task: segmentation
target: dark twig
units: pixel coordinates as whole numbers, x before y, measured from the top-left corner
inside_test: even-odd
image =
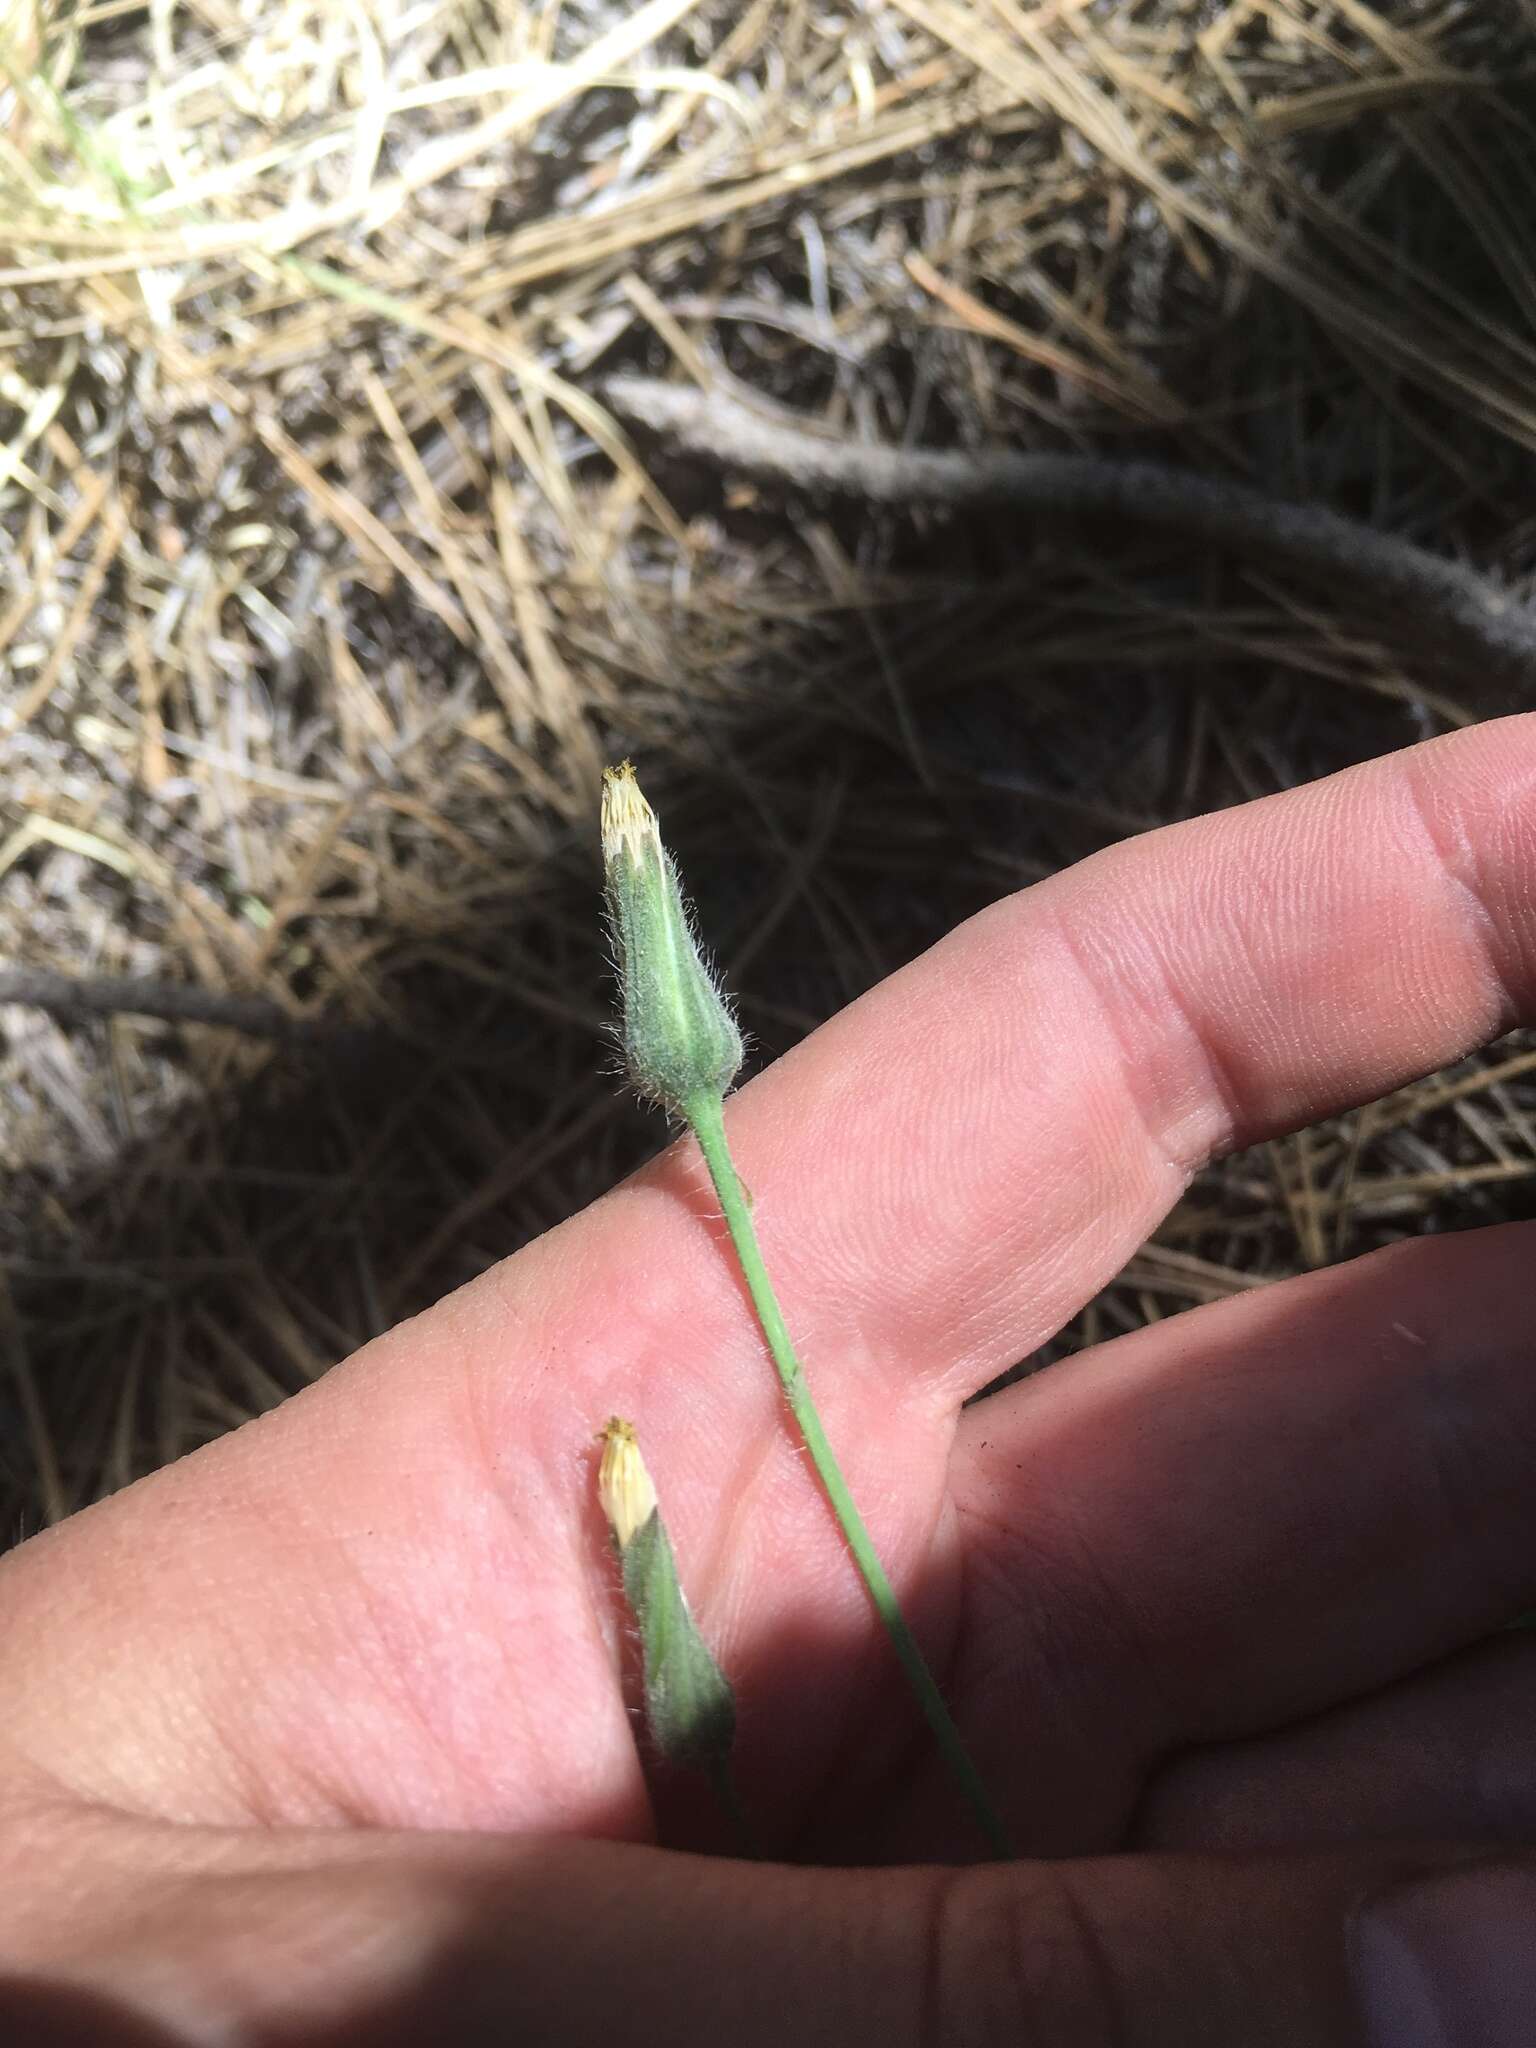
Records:
[[[1230,481],[1148,461],[1053,453],[923,451],[829,437],[788,416],[751,405],[723,390],[703,391],[644,378],[617,377],[604,387],[605,399],[622,417],[713,463],[807,489],[849,494],[883,504],[923,503],[955,508],[994,508],[1059,517],[1105,517],[1148,526],[1312,574],[1338,592],[1409,610],[1424,624],[1438,626],[1503,674],[1536,675],[1536,610],[1476,571],[1321,507],[1282,500]]]
[[[270,999],[205,990],[193,985],[166,983],[131,977],[73,977],[62,973],[22,968],[0,968],[0,1002],[33,1006],[65,1018],[133,1014],[172,1023],[193,1023],[226,1028],[249,1036],[290,1040],[318,1038],[329,1034],[327,1026],[296,1017]]]

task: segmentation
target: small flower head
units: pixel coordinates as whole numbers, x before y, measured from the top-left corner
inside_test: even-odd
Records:
[[[604,773],[601,808],[601,836],[605,867],[610,870],[621,854],[637,865],[645,860],[653,845],[659,847],[659,830],[655,814],[640,788],[632,763],[627,761]]]
[[[630,763],[605,773],[602,802],[602,850],[623,1004],[623,1034],[628,1072],[637,1092],[677,1114],[698,1094],[721,1096],[740,1067],[743,1045],[728,1006],[703,963],[674,865],[661,840],[656,817],[640,789]]]
[[[603,1448],[598,1477],[599,1500],[621,1554],[657,1509],[657,1495],[640,1452],[634,1424],[613,1416],[602,1431]]]

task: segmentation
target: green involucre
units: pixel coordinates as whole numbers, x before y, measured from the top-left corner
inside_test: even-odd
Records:
[[[734,1694],[704,1642],[683,1595],[670,1542],[659,1515],[653,1512],[620,1553],[625,1595],[638,1627],[642,1645],[647,1726],[658,1751],[670,1763],[705,1767],[722,1765],[729,1755],[735,1731]]]
[[[621,985],[624,1045],[628,1070],[636,1091],[676,1114],[687,1097],[701,1089],[721,1093],[730,1085],[742,1061],[742,1042],[729,1008],[712,981],[700,955],[675,867],[662,844],[653,814],[627,768],[610,774],[604,793],[604,846],[607,892]]]

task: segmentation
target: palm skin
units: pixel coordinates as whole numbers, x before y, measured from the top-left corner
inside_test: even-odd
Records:
[[[938,1766],[787,1418],[692,1145],[681,1145],[592,1208],[250,1427],[22,1547],[0,1566],[0,1848],[54,1875],[13,1914],[4,1949],[25,1977],[88,1986],[113,1958],[124,2027],[147,2015],[167,2041],[223,2039],[210,2015],[239,2012],[251,2041],[284,2040],[412,2039],[414,1989],[451,1950],[466,2040],[515,2016],[549,2039],[596,2039],[611,1999],[631,2039],[684,2038],[697,2011],[756,2040],[728,1961],[787,1953],[782,1981],[811,2040],[846,2038],[844,2001],[897,2036],[921,2000],[903,1971],[818,1963],[806,1924],[944,1927],[940,2038],[1005,2039],[1036,1991],[1068,2017],[1050,2038],[1096,2042],[1133,2007],[1134,2041],[1357,2041],[1339,1929],[1359,1896],[1536,1825],[1536,1778],[1523,1743],[1536,1669],[1522,1637],[1476,1648],[1536,1598],[1536,1408],[1525,1226],[1405,1247],[1157,1324],[968,1409],[962,1402],[1058,1326],[1126,1260],[1204,1160],[1423,1074],[1531,1014],[1536,956],[1536,720],[1510,720],[1117,849],[985,913],[818,1032],[729,1105],[731,1135],[775,1281],[852,1490],[1015,1841],[1032,1872],[944,1876],[980,1853],[972,1822]],[[695,1609],[739,1695],[741,1793],[775,1862],[759,1867],[649,1850],[658,1830],[621,1685],[622,1628],[593,1481],[596,1429],[615,1411],[638,1423]],[[1028,1962],[1085,1915],[1128,1993]],[[636,1905],[636,1887],[711,1930],[682,1963]],[[1013,1993],[960,1983],[1003,1921]],[[787,1863],[893,1867],[860,1881]]]

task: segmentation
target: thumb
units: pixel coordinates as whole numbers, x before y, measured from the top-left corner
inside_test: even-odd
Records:
[[[585,1986],[573,1985],[548,1954],[549,1989],[513,1988],[513,2015],[546,2028],[537,2038],[555,2040],[704,2041],[839,2048],[856,2039],[899,2048],[1200,2048],[1530,2048],[1536,1999],[1536,1859],[1494,1864],[1384,1846],[1367,1852],[1237,1857],[1150,1855],[954,1868],[839,1871],[703,1862],[626,1848],[641,1889],[608,1928],[613,1961],[577,1963]],[[560,2032],[560,2015],[579,2014],[574,2031]]]
[[[51,1912],[37,1887],[1,1939],[0,2020],[16,2042],[64,2039],[159,2048],[237,2039],[258,2048],[389,2048],[410,2042],[666,2045],[727,2040],[740,2048],[844,2048],[852,2040],[893,2048],[1347,2048],[1526,2048],[1536,1996],[1536,1859],[1494,1865],[1435,1849],[1259,1856],[1135,1855],[1003,1866],[835,1870],[713,1860],[627,1844],[436,1835],[130,1830],[95,1822],[47,1866],[67,1895],[68,1914]]]

